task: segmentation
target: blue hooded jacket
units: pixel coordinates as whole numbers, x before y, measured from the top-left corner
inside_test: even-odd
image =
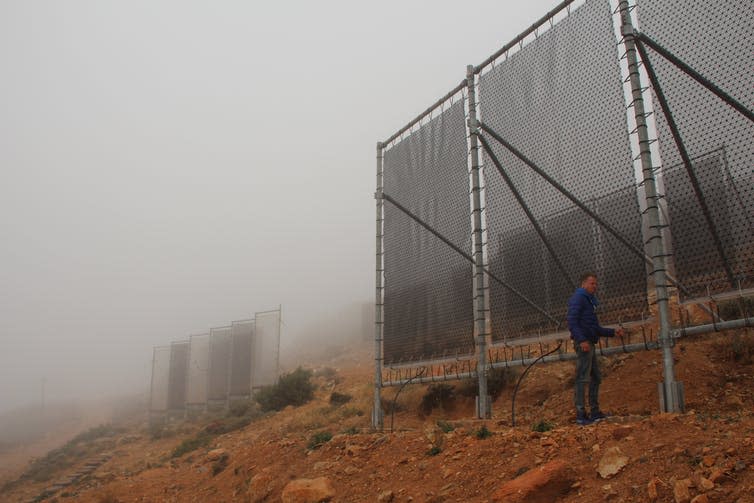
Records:
[[[586,341],[596,343],[600,336],[611,337],[615,335],[615,330],[600,326],[595,311],[598,304],[596,297],[590,294],[583,288],[577,288],[574,293],[568,301],[567,320],[568,325],[572,338],[576,344]]]

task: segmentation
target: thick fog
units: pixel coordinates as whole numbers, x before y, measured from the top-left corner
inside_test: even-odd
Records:
[[[283,315],[282,351],[309,337],[327,337],[327,322],[336,328],[343,309],[373,301],[375,143],[396,131],[464,78],[466,65],[478,63],[555,6],[557,0],[456,2],[420,0],[289,2],[109,1],[0,1],[0,412],[46,399],[51,401],[148,390],[153,348],[282,305]]]

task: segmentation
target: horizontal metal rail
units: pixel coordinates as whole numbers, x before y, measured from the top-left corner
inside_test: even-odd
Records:
[[[680,329],[671,330],[671,337],[677,338],[739,328],[754,327],[754,318],[749,317],[741,319]],[[446,375],[429,375],[384,382],[384,387],[405,385],[410,381],[413,384],[423,384],[456,380],[473,379],[477,377],[477,372],[474,370],[461,373],[450,373]],[[618,354],[660,349],[659,341],[647,341],[644,342],[600,348],[594,348],[602,356],[610,356]],[[494,369],[527,366],[535,362],[540,356],[529,357],[492,363],[487,368]],[[538,363],[549,363],[575,360],[579,356],[574,352],[565,352],[547,356],[541,359]]]
[[[575,1],[576,0],[565,0],[559,4],[521,33],[481,63],[474,68],[473,73],[478,74],[487,66],[511,49],[517,44],[521,43],[526,37],[537,30],[541,26]]]

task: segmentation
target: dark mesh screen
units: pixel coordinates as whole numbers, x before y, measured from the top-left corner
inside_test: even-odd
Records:
[[[754,181],[752,177],[754,162],[754,125],[680,70],[647,47],[650,58],[681,134],[723,245],[725,255],[736,278],[748,283],[754,275]],[[639,0],[639,29],[751,110],[754,106],[754,4],[749,0],[732,0],[724,2],[689,2],[681,0]],[[716,248],[657,100],[654,105],[661,150],[677,277],[694,297],[730,290],[734,287],[727,279],[722,259]]]
[[[189,356],[189,342],[171,343],[170,360],[168,406],[169,409],[181,409],[185,408],[186,398],[187,376]]]
[[[638,249],[642,249],[641,222],[627,132],[625,106],[610,7],[608,1],[588,1],[562,21],[485,74],[480,79],[481,120],[611,224]],[[574,283],[583,271],[595,271],[600,278],[601,321],[606,324],[640,316],[646,305],[646,275],[643,260],[630,252],[529,168],[488,136],[494,151],[542,228]],[[489,158],[485,158],[486,202],[489,264],[493,273],[515,287],[561,322],[564,329],[565,305],[575,285],[563,275]],[[490,300],[493,340],[500,341],[529,336],[546,326],[552,328],[551,322],[495,281],[490,281]]]
[[[231,328],[232,338],[230,389],[229,392],[231,396],[243,396],[250,395],[251,389],[251,364],[252,342],[254,327],[254,320],[234,321]]]
[[[231,349],[231,327],[223,328],[211,328],[210,333],[209,356],[209,372],[207,400],[226,400],[228,395],[229,373],[229,368]]]
[[[385,200],[384,224],[385,303],[384,308],[384,357],[387,364],[412,360],[429,359],[473,351],[472,264]],[[384,191],[465,252],[471,254],[471,230],[465,118],[462,102],[458,102],[384,153]]]

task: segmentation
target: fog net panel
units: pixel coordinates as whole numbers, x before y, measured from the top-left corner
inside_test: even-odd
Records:
[[[186,400],[187,372],[188,368],[189,349],[189,341],[184,342],[172,342],[171,347],[170,360],[169,381],[168,408],[172,410],[185,408]]]
[[[210,328],[208,390],[207,395],[208,401],[223,401],[227,400],[228,394],[231,347],[231,327]]]
[[[474,348],[473,337],[472,264],[466,259],[386,200],[384,210],[384,358],[386,364],[435,359],[458,354],[468,355]],[[466,253],[471,255],[471,231],[467,145],[463,102],[459,101],[386,151],[384,155],[384,192]]]
[[[153,357],[151,387],[150,406],[150,411],[166,411],[168,407],[169,379],[170,372],[171,346],[163,346],[153,348]]]
[[[188,406],[195,405],[204,405],[207,400],[207,391],[209,363],[209,348],[210,334],[192,335],[189,340],[189,358],[187,374],[187,379],[186,402]]]
[[[731,290],[754,285],[754,124],[647,46],[648,53],[688,153],[722,245],[723,253],[719,253],[664,116],[655,95],[654,105],[663,166],[663,178],[670,224],[676,276],[687,289],[686,297],[699,297]],[[754,4],[749,0],[732,0],[724,2],[687,2],[680,0],[638,1],[639,29],[750,110],[754,109]],[[735,281],[729,281],[724,260],[728,262]]]
[[[254,331],[254,320],[248,320],[234,321],[231,325],[231,347],[230,384],[229,393],[232,398],[248,397],[251,392],[251,367],[252,339]]]
[[[280,311],[269,311],[255,314],[254,336],[252,340],[252,361],[251,384],[253,388],[272,385],[278,382],[279,370],[279,358],[280,328],[281,322]]]
[[[641,219],[626,123],[625,105],[609,1],[590,0],[548,30],[480,76],[480,108],[482,121],[612,226],[637,249],[642,250]],[[488,156],[484,156],[489,269],[550,315],[545,315],[498,282],[490,281],[490,302],[493,342],[514,341],[565,327],[565,305],[582,272],[593,271],[600,277],[601,321],[606,324],[640,317],[646,306],[646,274],[643,259],[626,248],[574,204],[488,135],[485,136],[554,250],[555,259]]]

